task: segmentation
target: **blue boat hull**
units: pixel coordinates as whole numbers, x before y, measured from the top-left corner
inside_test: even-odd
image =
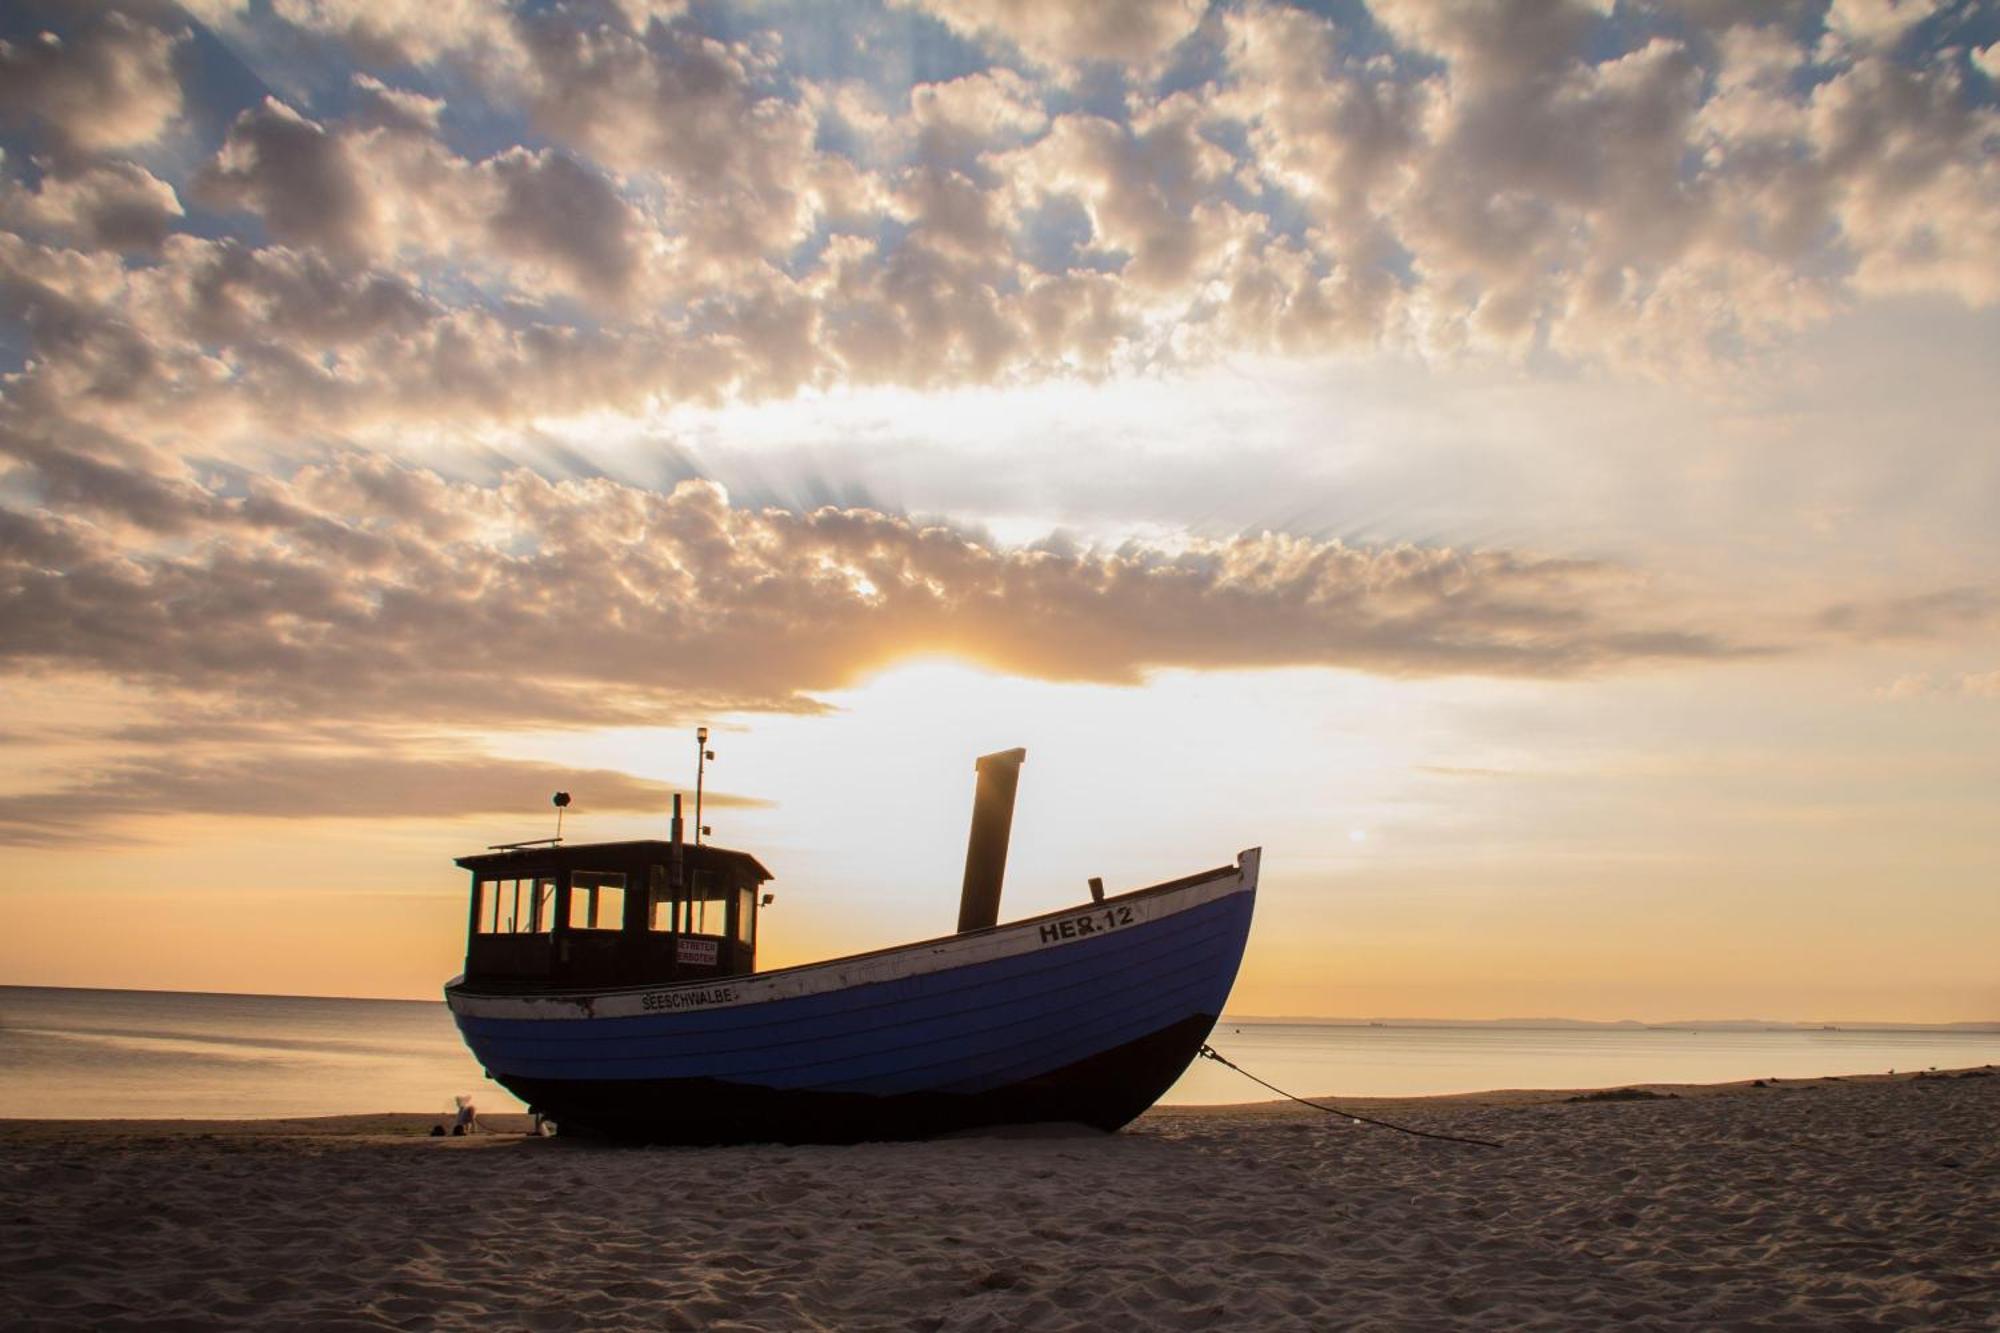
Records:
[[[1253,907],[1257,856],[1248,852],[1238,866],[991,930],[800,968],[691,986],[590,995],[475,995],[456,985],[446,992],[465,1040],[493,1078],[565,1129],[635,1140],[684,1143],[750,1141],[833,1142],[920,1137],[1001,1124],[1067,1120],[1114,1131],[1152,1104],[1185,1070],[1221,1013],[1240,963]]]
[[[511,1077],[498,1079],[518,1097],[556,1119],[564,1133],[581,1132],[632,1142],[718,1144],[753,1142],[836,1143],[928,1138],[1001,1125],[1069,1122],[1114,1132],[1152,1105],[1183,1072],[1213,1028],[1215,1015],[1192,1015],[1169,1027],[1055,1070],[968,1094],[926,1090],[882,1095],[814,1089],[779,1088],[713,1079],[566,1081]]]

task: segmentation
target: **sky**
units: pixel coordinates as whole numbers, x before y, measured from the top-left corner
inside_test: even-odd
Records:
[[[1342,0],[1314,5],[1186,0],[857,0],[850,4],[432,0],[23,0],[0,12],[0,979],[7,983],[433,997],[463,958],[464,853],[553,831],[552,791],[571,792],[570,838],[664,837],[670,793],[693,787],[696,724],[712,726],[707,822],[774,870],[759,963],[781,966],[951,931],[978,754],[1026,746],[1003,917],[1178,876],[1265,848],[1256,924],[1230,1009],[1256,1015],[2000,1020],[2000,6],[1975,0]]]

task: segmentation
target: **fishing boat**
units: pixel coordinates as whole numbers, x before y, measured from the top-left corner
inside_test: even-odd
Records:
[[[881,950],[761,973],[755,970],[757,924],[771,874],[753,855],[700,841],[685,839],[678,795],[668,839],[585,844],[511,844],[456,860],[473,877],[466,968],[444,988],[456,1025],[487,1074],[563,1131],[654,1143],[831,1142],[919,1138],[1004,1125],[1067,1121],[1115,1132],[1161,1097],[1200,1050],[1228,997],[1248,937],[1260,852],[1245,850],[1232,863],[1133,891],[1107,894],[1097,878],[1078,905],[1002,925],[997,918],[1018,773],[1026,752],[1016,749],[980,758],[957,933]]]

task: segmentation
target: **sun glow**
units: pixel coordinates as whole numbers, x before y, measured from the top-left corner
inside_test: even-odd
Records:
[[[1054,909],[1082,898],[1088,877],[1100,874],[1115,892],[1225,863],[1247,846],[1284,846],[1278,883],[1313,867],[1339,869],[1319,852],[1332,811],[1381,813],[1416,759],[1413,686],[1318,672],[1160,673],[1138,687],[1062,684],[1004,676],[955,660],[932,657],[901,663],[855,688],[825,695],[826,715],[725,720],[711,736],[710,790],[768,802],[753,808],[711,807],[706,816],[719,843],[754,850],[777,875],[781,902],[763,937],[771,964],[883,945],[952,929],[978,755],[1019,745],[1029,751],[1016,808],[1003,917]],[[679,785],[692,785],[690,746],[681,734],[648,729],[506,739],[509,753],[625,771]],[[591,815],[587,790],[578,789],[570,826],[577,837],[657,836],[662,821]]]

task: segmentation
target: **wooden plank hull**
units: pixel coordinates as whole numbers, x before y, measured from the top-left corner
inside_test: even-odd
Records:
[[[1006,926],[798,968],[691,985],[582,994],[477,994],[454,982],[446,994],[465,1040],[492,1077],[566,1129],[655,1142],[840,1141],[919,1137],[1000,1124],[1069,1120],[1113,1131],[1153,1103],[1185,1069],[1222,1010],[1240,962],[1254,903],[1258,858],[1252,850],[1229,867]]]

